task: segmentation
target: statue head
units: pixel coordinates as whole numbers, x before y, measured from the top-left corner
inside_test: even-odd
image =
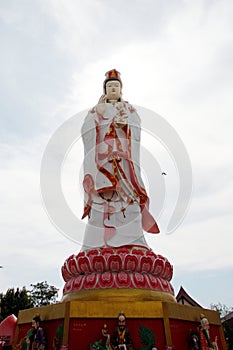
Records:
[[[201,325],[204,329],[208,330],[209,328],[209,322],[207,318],[203,315],[201,315]]]
[[[118,316],[118,326],[121,331],[123,331],[125,329],[126,325],[126,318],[124,314],[124,313],[121,312]]]
[[[122,92],[121,93],[122,87],[122,82],[120,76],[120,72],[119,72],[115,69],[108,71],[105,75],[106,77],[103,85],[104,89],[104,94],[108,95],[107,96],[107,99],[117,100],[121,100],[121,96]]]
[[[32,327],[36,329],[39,328],[40,323],[41,319],[40,320],[40,315],[35,315],[37,316],[33,317],[32,322]]]

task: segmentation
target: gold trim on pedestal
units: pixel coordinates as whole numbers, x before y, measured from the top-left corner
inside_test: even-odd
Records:
[[[99,289],[91,290],[73,291],[63,296],[62,301],[63,302],[71,301],[75,300],[86,301],[104,301],[111,300],[111,302],[118,302],[125,301],[123,302],[131,301],[129,302],[136,301],[152,301],[177,302],[174,296],[166,292],[150,290],[142,289],[136,289],[122,288],[120,289]]]
[[[39,312],[42,322],[58,320],[64,320],[63,344],[67,344],[69,340],[70,328],[70,319],[78,320],[87,319],[103,319],[103,321],[107,319],[116,319],[119,312],[123,311],[128,319],[159,319],[163,321],[166,344],[172,345],[173,330],[170,325],[170,320],[190,322],[195,322],[197,326],[200,322],[200,314],[204,313],[211,325],[220,326],[220,339],[223,349],[225,349],[224,335],[218,311],[216,311],[184,305],[174,302],[174,297],[168,293],[156,291],[132,289],[108,289],[104,290],[93,290],[74,292],[68,294],[63,298],[63,302],[38,308],[20,310],[17,323],[18,328],[25,324],[29,327],[33,316]],[[17,329],[14,339],[14,345],[19,341],[19,329]],[[172,299],[172,303],[164,300],[165,298]],[[95,296],[96,300],[92,300]]]

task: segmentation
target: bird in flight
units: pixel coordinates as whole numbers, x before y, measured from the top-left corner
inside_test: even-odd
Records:
[[[162,172],[162,175],[168,175],[164,172]]]

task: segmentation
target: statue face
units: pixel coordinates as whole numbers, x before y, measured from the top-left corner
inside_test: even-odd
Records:
[[[112,100],[119,100],[117,99],[121,98],[121,85],[119,81],[115,80],[111,80],[106,83],[106,93],[107,99]]]
[[[125,329],[126,323],[125,317],[122,315],[120,315],[118,319],[118,325],[120,330],[123,331]]]
[[[37,329],[38,327],[38,323],[34,320],[32,320],[32,328]]]
[[[207,330],[209,330],[209,324],[208,319],[204,318],[204,320],[203,318],[201,323],[203,328]]]

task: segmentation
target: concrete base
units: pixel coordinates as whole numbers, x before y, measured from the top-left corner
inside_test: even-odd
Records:
[[[204,314],[209,319],[211,337],[218,336],[218,344],[219,350],[226,350],[224,336],[218,312],[210,310],[178,304],[174,302],[160,301],[113,301],[108,300],[90,301],[74,300],[43,307],[19,311],[16,335],[14,341],[15,345],[19,344],[27,332],[31,325],[31,321],[34,315],[39,313],[42,320],[42,326],[46,333],[48,341],[48,349],[60,349],[63,344],[63,349],[76,350],[89,350],[90,344],[102,338],[101,331],[105,323],[107,324],[109,333],[112,335],[117,324],[117,319],[119,312],[123,311],[127,318],[127,325],[134,343],[134,349],[142,348],[145,346],[141,342],[139,334],[139,327],[142,325],[148,328],[154,333],[155,339],[155,345],[158,350],[165,350],[167,344],[177,350],[189,350],[189,338],[190,330],[197,330],[200,323],[200,314]],[[63,327],[63,335],[61,340],[57,339],[56,330]]]

